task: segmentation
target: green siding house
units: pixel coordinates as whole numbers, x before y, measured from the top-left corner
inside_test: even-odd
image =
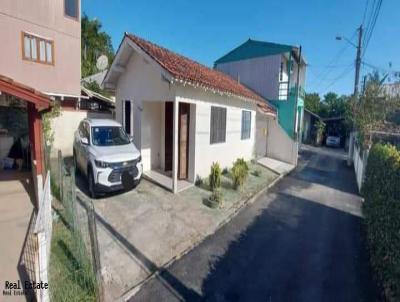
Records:
[[[256,92],[265,98],[277,108],[279,125],[284,129],[288,136],[294,140],[301,137],[301,129],[304,105],[304,90],[306,63],[299,47],[288,45],[252,40],[251,38],[214,62],[214,68],[229,75],[238,81]]]

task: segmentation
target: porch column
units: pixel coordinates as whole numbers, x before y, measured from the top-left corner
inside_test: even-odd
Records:
[[[36,202],[36,206],[38,206],[38,201],[40,198],[42,190],[43,158],[42,147],[42,130],[41,117],[34,104],[28,102],[28,116],[29,134],[29,138],[31,147],[31,157],[33,160],[32,164],[33,180],[35,187]]]
[[[175,98],[174,102],[173,111],[173,158],[172,181],[173,193],[177,193],[178,191],[178,152],[179,148],[178,143],[178,138],[179,112],[179,101]]]

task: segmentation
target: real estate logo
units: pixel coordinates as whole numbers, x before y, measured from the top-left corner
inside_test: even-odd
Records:
[[[14,282],[10,281],[5,281],[4,284],[3,293],[2,291],[3,296],[28,296],[30,291],[46,289],[45,290],[49,289],[48,283],[42,281],[40,282],[30,281],[26,281],[22,282],[18,280]]]

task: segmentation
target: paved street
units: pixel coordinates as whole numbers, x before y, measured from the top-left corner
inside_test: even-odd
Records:
[[[357,194],[354,172],[345,165],[343,158],[335,152],[310,148],[302,153],[301,160],[297,170],[285,178],[268,193],[262,196],[253,204],[245,209],[230,222],[155,278],[144,285],[130,301],[312,301],[377,301],[377,291],[370,274],[362,233],[361,200]]]

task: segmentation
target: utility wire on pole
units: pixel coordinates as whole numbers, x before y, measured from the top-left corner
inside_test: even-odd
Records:
[[[359,82],[361,63],[362,43],[363,29],[363,25],[360,25],[359,29],[358,30],[358,39],[357,52],[355,66],[355,77],[354,92],[354,96],[357,98],[359,90]]]

